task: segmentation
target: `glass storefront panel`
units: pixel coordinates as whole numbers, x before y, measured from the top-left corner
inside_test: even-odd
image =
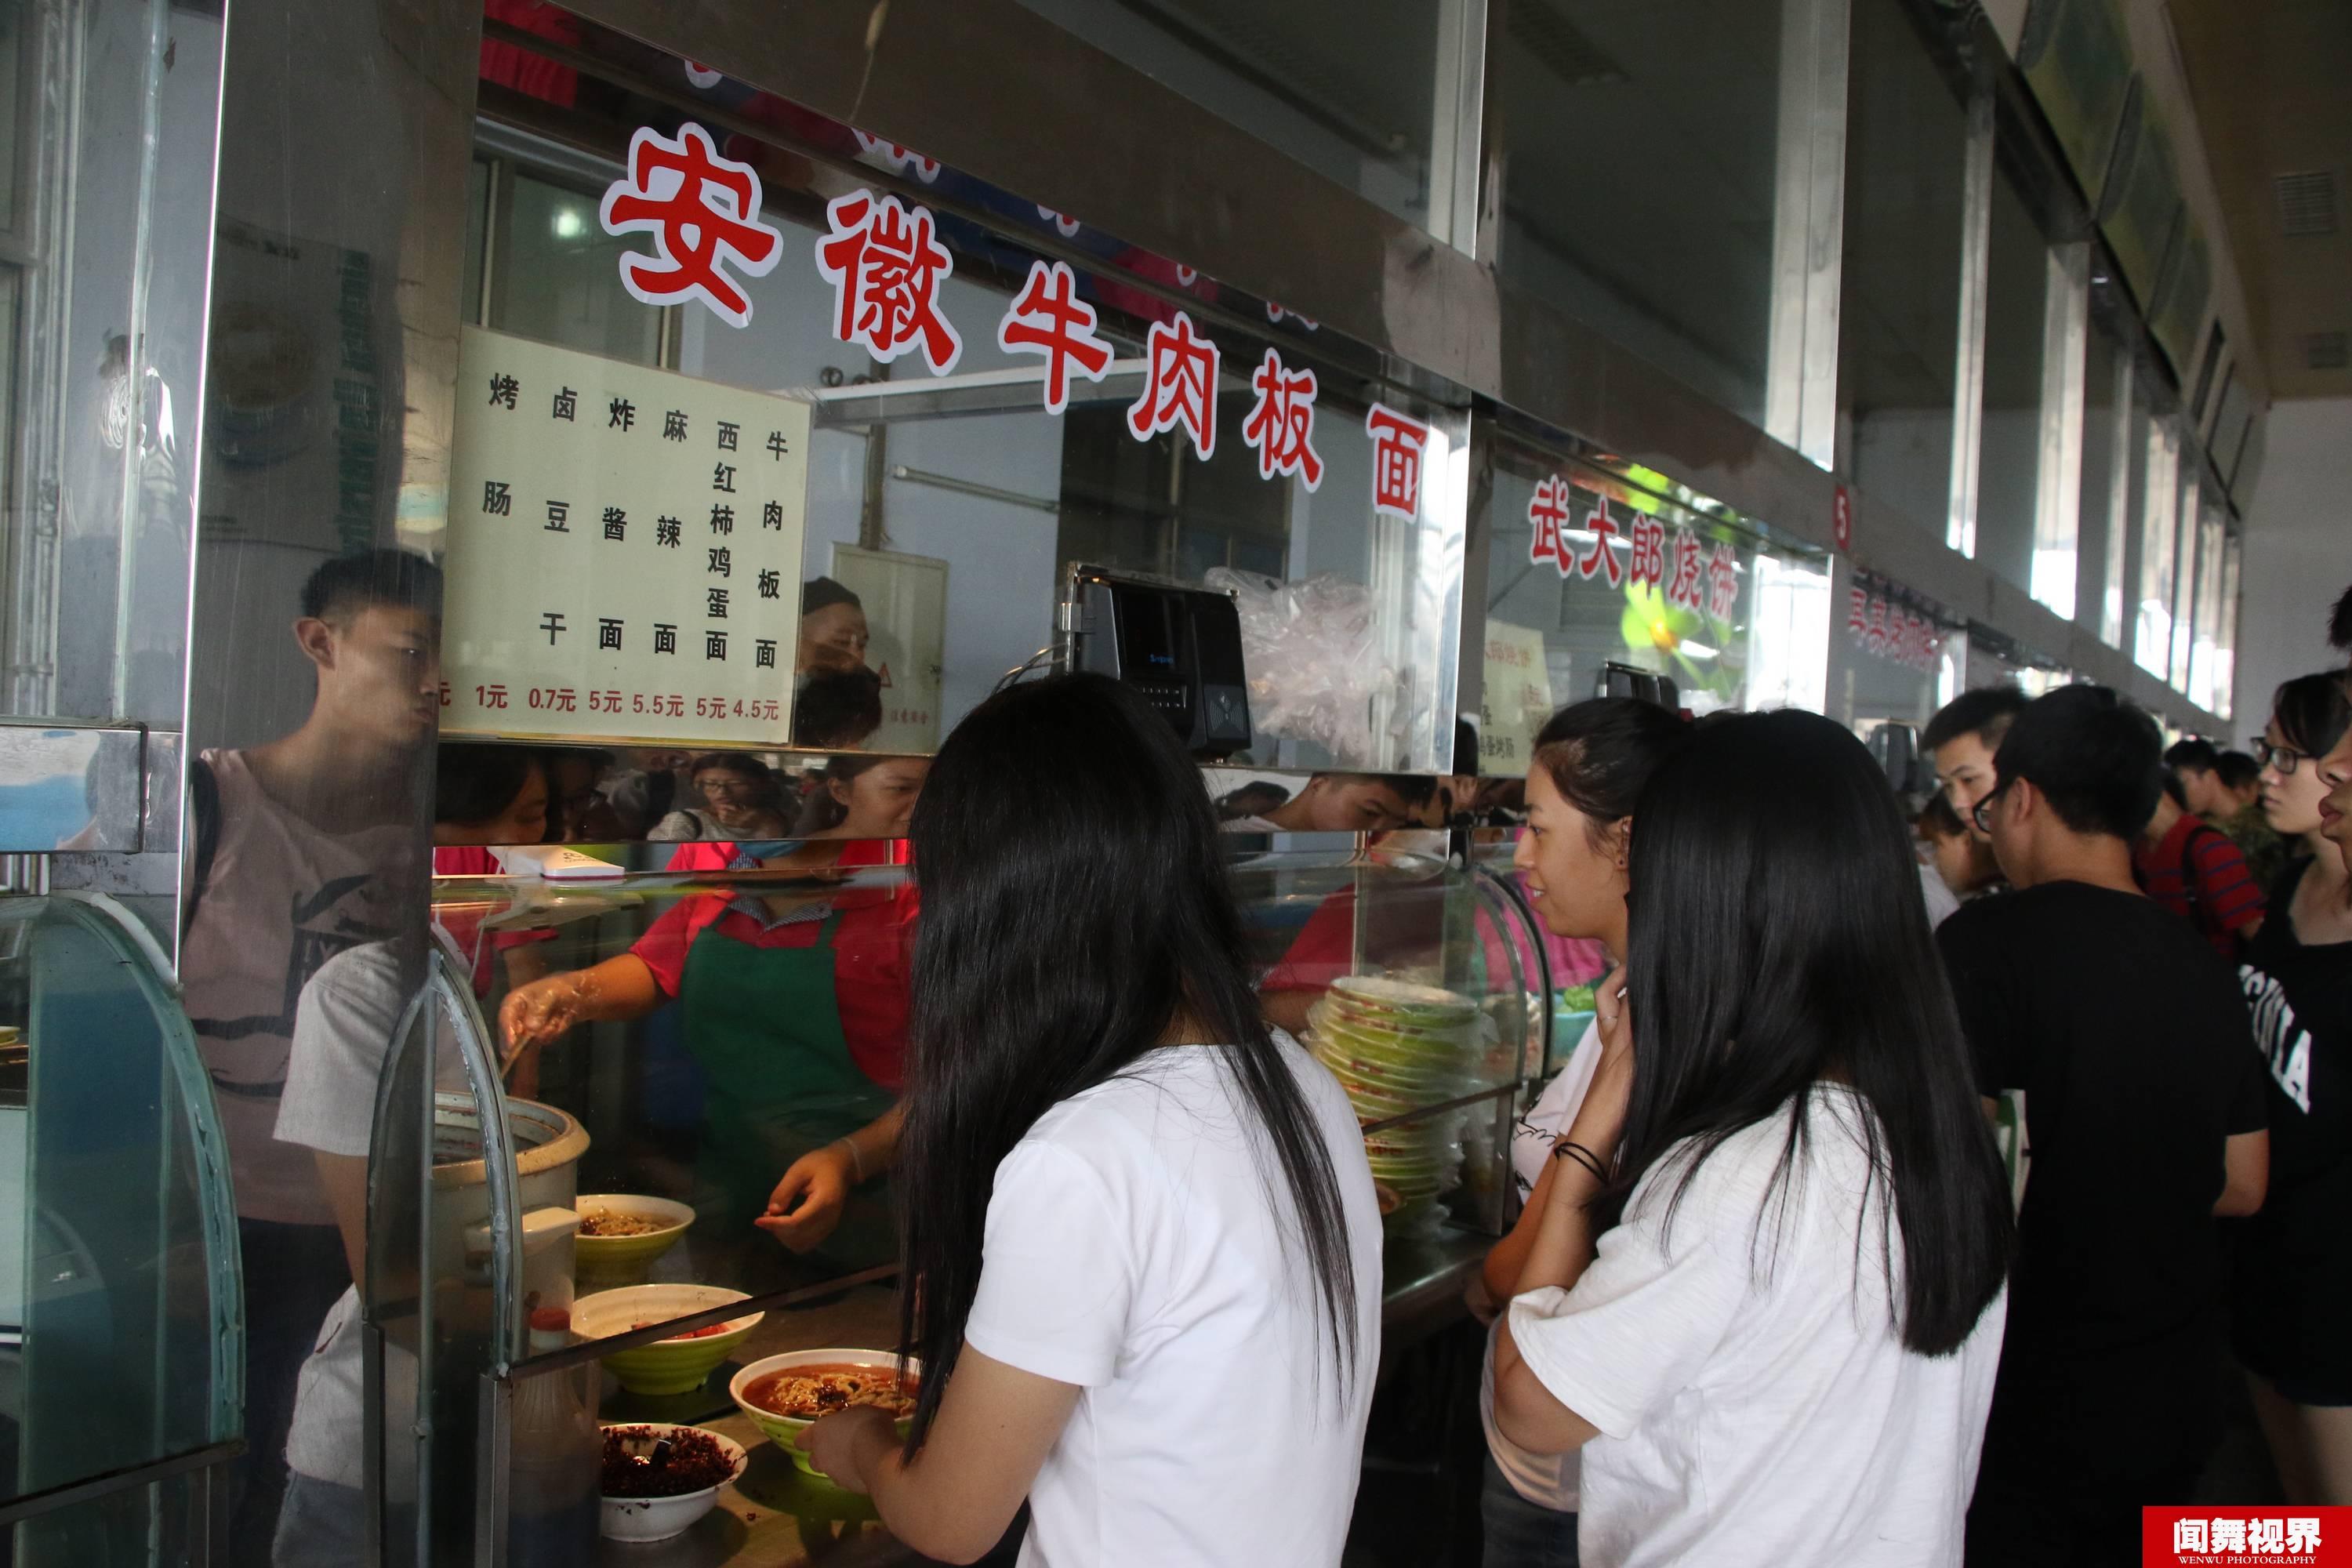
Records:
[[[1855,0],[1852,12],[1843,284],[1839,346],[1839,467],[1877,504],[1893,507],[1939,538],[1944,536],[1950,501],[1957,373],[1957,322],[1961,284],[1967,130],[1965,110],[1930,58],[1925,42],[1902,0]]]
[[[2079,575],[2074,603],[2074,619],[2110,647],[2121,646],[2125,596],[2123,577],[2130,500],[2131,388],[2127,361],[2111,336],[2095,325],[2087,334],[2079,510]]]
[[[1970,643],[1966,626],[1899,584],[1869,573],[1851,569],[1841,557],[1836,575],[1834,603],[1837,616],[1828,653],[1829,712],[1869,740],[1881,727],[1896,724],[1916,733],[1966,680]]]
[[[619,259],[633,247],[629,237],[606,234],[599,220],[599,198],[615,168],[570,155],[554,144],[518,136],[502,140],[508,155],[476,156],[475,177],[485,188],[479,219],[469,208],[467,294],[483,301],[480,311],[466,317],[532,339],[642,364],[661,363],[666,312],[633,300],[621,279]]]
[[[2170,687],[2185,695],[2189,688],[2199,584],[2202,463],[2192,435],[2184,425],[2176,424],[2174,446],[2179,457],[2179,493],[2172,556],[2171,605],[2167,679]]]
[[[2198,574],[2188,695],[2199,706],[2217,712],[2228,704],[2221,696],[2225,525],[2224,510],[2217,489],[2208,489],[2203,495],[2197,531]]]
[[[1449,26],[1459,26],[1458,5],[1408,0],[1302,0],[1272,7],[1241,0],[1020,0],[1026,8],[1148,75],[1281,153],[1402,218],[1442,233],[1449,214],[1432,215],[1433,186],[1443,187],[1458,100],[1441,75],[1459,63],[1447,50]]]
[[[2233,533],[2224,540],[2214,669],[2213,710],[2225,721],[2234,717],[2235,650],[2239,622],[2242,542]]]
[[[1746,533],[1614,476],[1498,437],[1489,500],[1481,771],[1507,774],[1524,769],[1533,736],[1553,710],[1598,694],[1649,689],[1642,676],[1673,682],[1672,702],[1695,711],[1822,704],[1830,607],[1827,567],[1816,559],[1765,546]]]
[[[2037,539],[2042,441],[2044,373],[2051,273],[2050,248],[2023,200],[2004,174],[1997,172],[1991,187],[1981,415],[1973,556],[2008,582],[2032,594],[2036,599],[2071,615],[2074,602],[2074,541]]]
[[[2137,519],[2140,541],[2133,656],[2142,668],[2162,679],[2168,675],[2174,621],[2175,568],[2180,485],[2180,457],[2174,425],[2168,419],[2153,416],[2146,422],[2139,445],[2144,475]]]
[[[219,7],[168,8],[137,0],[93,0],[68,7],[6,6],[0,28],[0,609],[1,710],[15,715],[140,721],[177,728],[185,661],[190,538],[194,525],[196,394],[206,379],[203,359],[223,29]],[[270,341],[269,323],[243,313],[215,319],[210,394],[249,418],[277,419],[279,435],[315,427],[324,377],[290,384],[320,366],[309,345]],[[270,363],[256,377],[256,345]]]
[[[1791,0],[1666,0],[1644,5],[1528,0],[1505,10],[1489,64],[1490,124],[1501,128],[1503,229],[1496,261],[1504,279],[1561,308],[1756,425],[1765,424],[1775,244],[1777,137],[1807,135],[1808,122],[1780,126],[1782,26],[1803,26],[1812,7]]]
[[[1244,647],[1266,653],[1253,672],[1254,763],[1281,767],[1444,767],[1454,727],[1445,615],[1415,596],[1458,569],[1466,416],[1319,363],[1312,325],[1231,300],[1206,278],[1139,278],[1132,248],[986,186],[722,79],[703,91],[737,123],[774,122],[838,155],[817,166],[744,132],[723,135],[721,155],[765,173],[761,221],[781,236],[771,268],[745,279],[740,325],[696,301],[658,310],[629,298],[618,261],[646,242],[604,234],[596,184],[624,175],[583,144],[543,149],[508,126],[484,130],[527,252],[491,237],[468,268],[484,271],[488,332],[469,340],[466,374],[478,381],[559,345],[596,357],[550,360],[539,378],[577,382],[573,416],[551,423],[544,389],[524,375],[516,413],[569,440],[629,441],[673,464],[709,459],[630,502],[519,489],[498,497],[505,519],[560,505],[575,550],[642,551],[666,569],[692,555],[716,574],[660,617],[587,603],[534,605],[510,633],[470,633],[475,618],[516,615],[457,539],[450,611],[453,699],[444,727],[471,733],[548,733],[522,693],[550,693],[576,737],[626,741],[659,731],[639,706],[803,697],[796,721],[757,742],[924,753],[1005,675],[1050,651],[1070,568],[1082,564],[1240,592]],[[892,222],[927,228],[938,253],[929,301],[945,335],[873,349],[866,327],[843,325],[848,280],[820,258]],[[683,670],[667,688],[556,679],[567,637],[662,637]],[[1043,353],[999,341],[1019,297],[1030,331],[1052,310],[1087,315],[1100,363],[1062,359],[1062,404],[1047,405]],[[1306,595],[1367,628],[1360,645],[1268,650]],[[835,669],[814,630],[794,639],[793,597],[814,617],[856,616],[860,644]],[[483,485],[509,479],[467,468],[460,430],[460,522],[486,540]],[[791,479],[792,456],[754,447],[793,419],[805,420],[804,481]],[[500,707],[491,679],[534,645],[548,679],[508,683]],[[559,250],[575,284],[559,318],[538,275]],[[647,361],[678,372],[621,398],[619,363]],[[1171,401],[1172,367],[1212,363],[1182,408]],[[715,420],[742,426],[745,457],[709,448]],[[740,496],[709,495],[711,463],[740,468]],[[634,125],[615,119],[589,142],[626,144]],[[616,400],[640,406],[634,428],[611,429]],[[667,110],[642,135],[685,135]],[[728,597],[725,625],[706,610],[703,588]],[[775,691],[733,691],[775,667]]]

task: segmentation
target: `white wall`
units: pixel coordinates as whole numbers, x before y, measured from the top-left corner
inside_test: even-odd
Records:
[[[2327,646],[2325,628],[2331,605],[2352,582],[2352,398],[2280,401],[2267,416],[2267,456],[2244,530],[2232,741],[2241,745],[2262,727],[2274,687],[2294,676],[2345,664]]]

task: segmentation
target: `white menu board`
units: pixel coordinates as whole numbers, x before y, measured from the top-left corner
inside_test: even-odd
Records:
[[[1543,636],[1538,632],[1490,617],[1486,624],[1480,737],[1481,774],[1506,775],[1523,772],[1531,759],[1535,740],[1554,710]]]
[[[862,743],[865,749],[880,752],[934,753],[939,746],[949,563],[944,560],[834,544],[830,574],[860,597],[871,636],[866,661],[880,679],[883,716],[880,728]]]
[[[537,738],[657,739],[673,742],[780,746],[788,742],[804,516],[810,408],[800,403],[467,327],[461,350],[446,566],[442,728],[446,732]]]

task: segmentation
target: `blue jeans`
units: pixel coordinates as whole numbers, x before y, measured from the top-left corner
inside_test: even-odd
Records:
[[[1577,1517],[1522,1499],[1488,1455],[1486,1458],[1480,1507],[1484,1538],[1482,1568],[1578,1568]]]

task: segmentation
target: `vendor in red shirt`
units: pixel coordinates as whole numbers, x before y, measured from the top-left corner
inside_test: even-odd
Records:
[[[702,1169],[715,1193],[703,1206],[726,1227],[754,1221],[797,1252],[824,1244],[856,1203],[861,1230],[887,1223],[880,1182],[897,1139],[916,892],[902,880],[892,885],[764,892],[756,882],[684,899],[626,952],[583,971],[551,976],[509,994],[499,1016],[509,1050],[548,1042],[582,1022],[640,1019],[674,998],[683,1002],[686,1047],[708,1078]],[[837,759],[811,798],[803,837],[770,844],[701,847],[697,858],[806,877],[831,872],[849,883],[856,868],[904,863],[903,837],[929,763],[921,758]]]

